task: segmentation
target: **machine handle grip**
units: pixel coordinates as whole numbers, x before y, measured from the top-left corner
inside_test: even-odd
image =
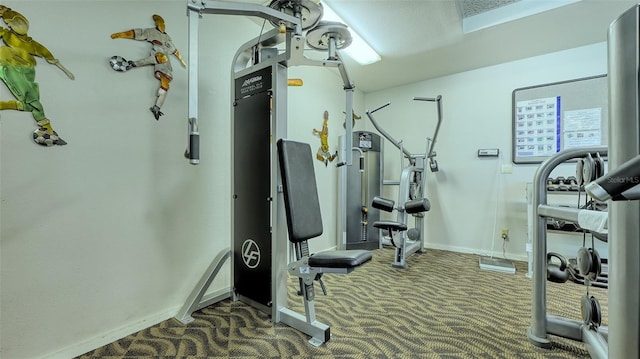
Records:
[[[195,132],[197,133],[190,133],[189,148],[189,160],[191,164],[199,164],[199,133]]]
[[[422,101],[426,101],[433,102],[438,101],[441,99],[441,95],[438,95],[438,96],[434,98],[422,97],[413,97],[413,100]]]
[[[192,117],[188,119],[188,124],[189,142],[185,155],[189,160],[190,164],[196,165],[199,164],[199,140],[198,121],[196,117]]]
[[[611,199],[616,200],[625,200],[630,199],[625,196],[624,192],[640,184],[640,155],[624,163],[618,168],[608,173],[604,176],[586,185],[584,190],[597,200],[604,201]]]
[[[368,113],[373,113],[378,111],[390,105],[390,102],[387,102],[387,103],[373,110],[365,112]]]

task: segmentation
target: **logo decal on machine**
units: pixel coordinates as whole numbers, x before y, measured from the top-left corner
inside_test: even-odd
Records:
[[[256,242],[251,239],[248,239],[243,242],[242,247],[242,257],[245,264],[248,267],[252,269],[257,267],[260,262],[260,250]]]
[[[263,78],[263,76],[259,75],[252,77],[245,80],[242,84],[240,89],[240,93],[243,95],[248,95],[262,89],[264,85]]]
[[[237,100],[260,93],[268,91],[272,86],[272,67],[267,67],[262,69],[235,79],[234,84],[235,89],[234,92],[235,99]]]
[[[242,87],[245,87],[250,85],[258,81],[261,81],[263,76],[259,75],[251,78],[247,79],[243,82]]]

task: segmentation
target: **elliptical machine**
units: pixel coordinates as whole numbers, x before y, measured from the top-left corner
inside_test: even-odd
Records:
[[[402,152],[402,163],[405,157],[408,161],[408,165],[403,167],[398,185],[399,191],[397,204],[392,200],[376,196],[372,202],[372,207],[389,212],[396,211],[397,215],[397,221],[375,221],[373,226],[382,230],[387,230],[388,238],[383,237],[382,243],[393,245],[395,249],[394,261],[391,266],[399,268],[407,268],[406,258],[416,252],[422,253],[424,249],[424,213],[430,210],[430,201],[424,196],[424,191],[426,175],[425,170],[427,165],[432,172],[438,172],[438,165],[435,159],[436,154],[434,148],[442,120],[442,108],[441,95],[434,98],[414,97],[413,100],[419,101],[436,102],[438,119],[433,138],[427,138],[426,153],[412,154],[404,148],[401,141],[397,141],[383,129],[379,126],[372,114],[390,105],[387,103],[371,111],[367,111],[366,115],[374,126],[381,134]],[[408,215],[414,216],[414,228],[408,228]]]

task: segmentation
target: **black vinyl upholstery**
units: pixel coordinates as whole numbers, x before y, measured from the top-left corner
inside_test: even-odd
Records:
[[[377,196],[375,196],[372,201],[372,207],[389,212],[392,212],[395,207],[395,202],[392,200],[387,199]]]
[[[425,198],[412,200],[406,202],[404,206],[406,212],[410,214],[425,212],[430,210],[430,201]],[[401,222],[384,220],[373,222],[373,227],[384,229],[390,231],[406,231],[408,228],[406,224]],[[394,201],[376,196],[372,202],[372,207],[390,212],[395,208],[395,203]]]
[[[322,235],[323,229],[319,201],[310,145],[303,143],[280,139],[277,144],[284,191],[284,200],[290,241],[296,243]]]
[[[378,228],[396,231],[404,231],[408,228],[406,224],[395,221],[377,221],[372,225],[376,228]]]
[[[418,213],[425,212],[430,210],[430,201],[426,198],[422,198],[420,199],[412,200],[405,203],[405,209],[407,213],[412,214]]]
[[[312,267],[337,268],[351,268],[359,266],[370,260],[372,256],[371,253],[365,250],[338,250],[336,251],[327,251],[314,254],[309,258],[309,265]]]
[[[314,168],[312,152],[310,144],[281,139],[277,143],[278,153],[282,178],[285,208],[290,242],[299,243],[318,236],[322,234],[323,229]],[[344,250],[342,251],[327,251],[314,254],[309,257],[309,266],[314,267],[337,268],[353,268],[361,265],[373,258],[370,252],[365,250]]]

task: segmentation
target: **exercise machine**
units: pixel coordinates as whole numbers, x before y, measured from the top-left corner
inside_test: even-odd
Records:
[[[207,269],[176,317],[180,322],[187,323],[193,320],[191,314],[202,307],[230,297],[248,304],[270,315],[274,323],[283,322],[311,336],[310,343],[319,345],[330,339],[329,327],[315,320],[313,281],[320,280],[323,272],[347,273],[368,260],[365,252],[335,252],[310,256],[304,248],[306,241],[318,233],[297,233],[295,228],[309,226],[315,230],[321,226],[319,210],[313,209],[314,203],[302,203],[299,198],[301,193],[290,190],[293,180],[284,180],[291,167],[300,166],[300,175],[307,179],[314,178],[313,187],[309,179],[307,194],[316,192],[314,174],[301,171],[309,169],[296,163],[303,161],[287,152],[288,145],[276,146],[287,135],[287,69],[291,66],[306,65],[337,68],[341,76],[346,97],[345,112],[352,113],[354,85],[349,78],[338,51],[350,44],[351,39],[345,24],[321,21],[323,7],[318,1],[304,0],[274,0],[267,6],[238,2],[203,0],[187,0],[189,21],[188,92],[190,140],[187,153],[192,162],[197,161],[198,93],[198,50],[199,44],[198,23],[205,14],[256,16],[270,22],[274,28],[243,44],[236,53],[232,63],[231,75],[232,103],[232,170],[231,247],[220,252]],[[287,308],[287,273],[299,277],[305,304],[305,316]],[[232,288],[205,295],[210,284],[228,259],[232,260]],[[306,46],[329,53],[326,60],[310,60],[303,53]],[[295,246],[296,262],[288,263],[288,237]],[[313,213],[317,218],[299,218],[298,213]],[[346,121],[347,134],[352,130],[351,121]],[[345,158],[346,165],[351,165],[351,155]]]
[[[620,16],[608,28],[609,148],[585,148],[564,150],[544,162],[534,176],[533,212],[535,223],[533,229],[533,259],[532,322],[528,332],[529,341],[540,347],[550,347],[552,343],[547,335],[552,334],[584,342],[591,358],[640,358],[640,306],[640,240],[640,111],[640,86],[638,82],[640,27],[640,5],[635,5]],[[589,298],[582,303],[582,321],[550,315],[546,311],[546,217],[551,217],[576,221],[579,211],[547,205],[546,180],[553,167],[569,159],[582,157],[587,153],[592,154],[608,152],[608,173],[596,180],[585,185],[585,191],[597,200],[608,201],[608,250],[609,256],[608,327],[597,326],[596,304]],[[596,259],[591,251],[592,262],[587,264],[595,264]],[[598,268],[590,267],[591,272]]]
[[[319,281],[324,294],[327,294],[322,279],[323,273],[332,273],[347,274],[363,264],[371,260],[372,254],[366,250],[345,250],[321,252],[311,255],[309,251],[308,240],[317,237],[323,232],[320,208],[317,192],[311,148],[309,144],[282,139],[277,142],[280,165],[289,237],[295,257],[295,261],[287,265],[289,275],[298,276],[300,288],[299,292],[303,299],[305,310],[305,317],[284,307],[280,311],[282,322],[312,336],[310,343],[317,346],[322,344],[330,339],[329,326],[316,321],[313,301],[315,296],[314,281]]]
[[[397,202],[380,197],[373,197],[372,207],[389,212],[396,211],[397,215],[396,221],[377,221],[373,223],[374,227],[388,231],[389,241],[395,248],[394,260],[392,266],[400,268],[407,268],[406,258],[415,252],[422,253],[425,245],[424,232],[424,213],[430,210],[430,203],[423,193],[426,183],[426,171],[427,165],[432,172],[438,171],[438,165],[435,159],[436,154],[434,148],[442,121],[442,99],[440,95],[434,98],[414,97],[413,100],[420,101],[435,102],[437,106],[437,124],[432,138],[427,138],[425,153],[415,154],[406,150],[400,141],[396,140],[380,126],[373,116],[374,113],[390,105],[388,103],[365,113],[376,129],[388,140],[401,151],[401,163],[408,159],[408,165],[403,168],[400,177],[398,198]],[[408,228],[408,215],[414,216],[414,228]]]
[[[378,134],[367,131],[355,131],[351,134],[353,146],[350,151],[359,159],[359,166],[342,166],[342,163],[338,163],[339,171],[339,190],[338,233],[342,238],[341,249],[378,249],[382,247],[382,235],[380,229],[373,227],[373,223],[380,220],[380,211],[371,211],[369,205],[375,197],[382,195],[383,179],[383,140]],[[345,158],[347,149],[345,137],[350,135],[346,134],[340,137],[340,157]]]
[[[321,20],[323,13],[322,3],[316,0],[272,0],[267,7],[257,4],[216,0],[186,0],[189,22],[188,96],[188,142],[185,155],[193,165],[200,163],[199,144],[198,88],[199,20],[206,14],[250,16],[258,17],[270,22],[275,28],[243,44],[234,57],[231,70],[234,79],[257,71],[266,67],[280,65],[279,75],[286,74],[286,68],[292,66],[316,66],[328,68],[336,68],[340,73],[346,97],[345,109],[346,113],[353,113],[353,94],[355,87],[350,78],[338,51],[351,45],[352,39],[346,24]],[[303,53],[308,47],[314,50],[326,51],[328,55],[326,60],[309,59]],[[286,105],[286,88],[287,80],[277,78],[268,79],[279,86],[282,100],[281,104]],[[234,96],[243,95],[243,91],[255,90],[259,83],[253,85],[249,82],[242,88],[233,89]],[[344,161],[348,166],[352,166],[352,156],[348,153]],[[345,126],[348,134],[352,131],[352,121],[346,121]],[[282,114],[280,122],[286,127],[286,117]],[[258,77],[247,77],[249,81]],[[351,145],[351,140],[347,139],[348,144]]]

